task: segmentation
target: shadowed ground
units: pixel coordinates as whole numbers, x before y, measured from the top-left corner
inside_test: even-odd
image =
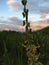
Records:
[[[4,48],[3,50],[4,46],[3,48],[3,43],[4,42],[0,41],[0,65],[4,64],[3,63],[3,58]]]

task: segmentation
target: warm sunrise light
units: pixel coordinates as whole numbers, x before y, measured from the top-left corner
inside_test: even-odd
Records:
[[[4,25],[2,26],[4,27],[1,26],[0,29],[4,30],[4,28],[7,28],[7,23],[8,25],[8,29],[10,27],[14,28],[12,29],[16,31],[21,31],[21,29],[19,29],[20,26],[22,26],[22,18],[23,20],[22,14],[21,14],[23,10],[23,6],[22,5],[21,0],[1,0],[0,3],[1,1],[0,8],[0,22],[1,24],[0,25]],[[28,19],[29,17],[29,23],[30,21],[32,30],[35,30],[36,27],[37,31],[40,26],[40,29],[44,27],[45,26],[48,26],[49,26],[49,4],[49,0],[28,0],[27,6],[29,10],[29,14]],[[15,27],[11,26],[11,24],[17,27],[16,29]],[[32,25],[33,23],[33,27]],[[37,1],[38,1],[38,2],[37,3]],[[3,24],[4,23],[6,24]],[[39,25],[39,23],[40,23],[40,24]],[[36,25],[35,26],[35,24],[36,24]],[[17,29],[18,27],[18,30]],[[48,25],[47,25],[47,24],[48,24]],[[43,26],[43,25],[44,25],[44,26]]]

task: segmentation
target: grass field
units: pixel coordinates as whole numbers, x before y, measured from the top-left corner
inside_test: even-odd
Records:
[[[17,32],[13,31],[4,31],[0,32],[0,65],[3,63],[3,65],[27,65],[27,59],[25,53],[26,53],[25,50],[22,46],[22,45],[26,39],[26,33]],[[40,61],[45,65],[47,65],[47,63],[49,60],[49,27],[47,27],[41,30],[35,31],[37,32],[32,32],[30,35],[31,39],[32,38],[34,42],[35,45],[37,42],[40,46],[40,54],[41,52]]]

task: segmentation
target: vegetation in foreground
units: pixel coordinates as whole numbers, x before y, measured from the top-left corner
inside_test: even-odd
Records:
[[[26,56],[27,58],[26,53],[26,52],[24,48],[23,49],[22,45],[26,39],[26,33],[17,32],[13,31],[3,31],[1,32],[0,33],[0,65],[2,64],[5,65],[27,65],[27,61],[26,63],[27,60]],[[49,27],[47,27],[43,29],[35,32],[32,32],[30,36],[31,36],[34,42],[34,44],[38,43],[41,47],[40,46],[41,57],[40,55],[40,60],[44,65],[48,65],[47,64],[49,61]]]

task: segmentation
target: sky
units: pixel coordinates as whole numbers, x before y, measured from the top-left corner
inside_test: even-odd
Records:
[[[22,14],[23,10],[23,6],[22,5],[21,0],[0,0],[0,32],[1,30],[5,30],[9,31],[7,30],[21,31],[25,31],[25,26],[23,26],[23,21],[22,23],[23,18]],[[49,0],[26,0],[28,1],[27,4],[27,8],[29,9],[28,20],[30,23],[31,28],[34,32],[34,30],[38,30],[43,28],[49,26]]]

